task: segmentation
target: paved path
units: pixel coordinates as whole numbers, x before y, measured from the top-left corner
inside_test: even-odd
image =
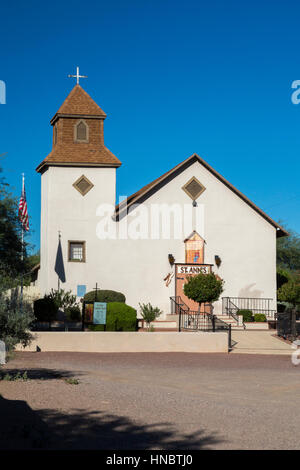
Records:
[[[291,355],[292,351],[290,344],[286,343],[280,339],[274,337],[276,330],[256,331],[247,330],[242,331],[238,330],[232,330],[232,338],[235,344],[232,353],[260,354],[277,355]]]
[[[31,380],[24,382],[14,382],[0,381],[0,448],[101,449],[158,449],[177,450],[208,449],[300,449],[300,367],[293,366],[288,356],[243,354],[137,353],[125,354],[20,352],[5,367],[5,371],[14,374],[19,370],[27,370]],[[78,385],[67,384],[65,379],[74,377],[80,381]]]

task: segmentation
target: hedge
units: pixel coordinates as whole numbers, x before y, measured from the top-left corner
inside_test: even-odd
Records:
[[[266,315],[264,314],[258,314],[260,313],[254,315],[254,322],[266,322],[267,320]]]
[[[98,290],[97,293],[97,297],[95,300],[95,291],[91,291],[85,294],[84,299],[84,301],[94,301],[110,303],[113,302],[117,302],[124,303],[125,305],[126,300],[125,295],[122,293],[111,290]]]
[[[243,322],[253,322],[254,319],[253,314],[251,310],[243,309],[239,310],[237,312],[238,315],[242,315],[243,317]]]
[[[121,302],[112,302],[107,304],[106,329],[106,331],[136,331],[137,327],[137,313],[135,309]],[[104,331],[104,325],[89,325],[89,330],[94,331]]]

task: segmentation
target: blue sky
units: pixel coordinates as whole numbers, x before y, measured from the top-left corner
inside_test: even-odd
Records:
[[[276,220],[281,220],[300,233],[300,105],[291,104],[292,82],[300,78],[300,33],[299,22],[300,4],[296,1],[233,1],[159,0],[59,1],[43,2],[30,0],[1,3],[1,19],[0,80],[4,80],[7,88],[7,103],[0,106],[0,153],[8,152],[0,161],[8,181],[19,197],[22,171],[26,173],[26,187],[31,226],[29,241],[39,248],[40,202],[40,176],[34,169],[50,151],[52,134],[49,121],[74,85],[74,80],[66,77],[79,65],[81,73],[89,76],[80,83],[108,115],[105,124],[105,144],[124,163],[117,173],[118,195],[129,195],[196,151],[227,179]]]

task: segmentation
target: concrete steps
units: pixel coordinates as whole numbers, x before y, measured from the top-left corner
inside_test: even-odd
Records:
[[[242,330],[244,329],[243,326],[238,326],[236,322],[231,316],[227,315],[217,315],[217,319],[218,318],[228,324],[231,324],[231,328],[235,330]],[[176,321],[177,326],[178,325],[179,317],[179,315],[173,314],[167,314],[166,317],[167,320],[172,321]]]

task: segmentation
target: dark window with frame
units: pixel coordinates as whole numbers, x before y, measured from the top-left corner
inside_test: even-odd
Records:
[[[86,246],[85,241],[69,241],[68,244],[68,260],[72,262],[85,262],[86,260]]]
[[[75,141],[78,142],[88,142],[89,138],[88,126],[87,125],[84,121],[79,121],[75,126]]]

